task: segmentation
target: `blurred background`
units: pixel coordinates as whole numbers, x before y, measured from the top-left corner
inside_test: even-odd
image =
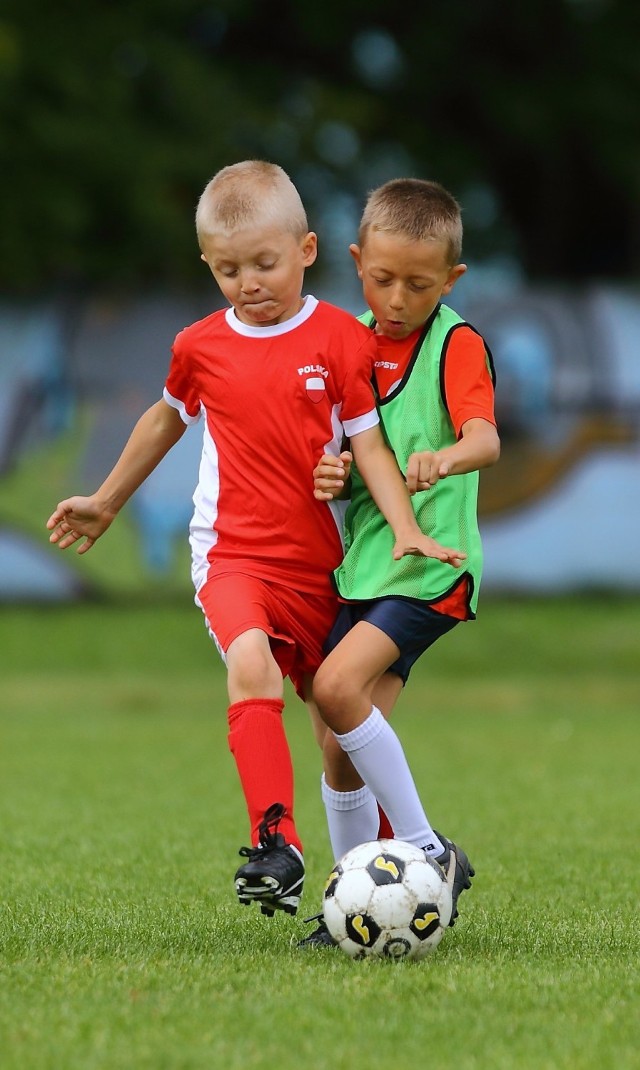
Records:
[[[486,551],[486,592],[640,591],[640,25],[634,0],[540,0],[529,6],[482,0],[459,4],[390,5],[379,0],[303,3],[292,0],[111,0],[110,4],[3,0],[0,16],[0,276],[0,601],[42,601],[190,590],[186,537],[202,432],[192,428],[129,504],[123,517],[89,555],[60,554],[49,546],[45,522],[60,497],[93,491],[114,462],[138,415],[160,396],[176,331],[221,305],[212,279],[199,257],[192,220],[199,193],[216,169],[240,159],[259,156],[282,164],[299,187],[320,242],[320,257],[307,279],[307,290],[358,313],[364,308],[349,252],[367,191],[391,177],[415,176],[438,180],[463,204],[467,272],[449,302],[484,334],[495,358],[503,459],[481,479],[481,523]]]

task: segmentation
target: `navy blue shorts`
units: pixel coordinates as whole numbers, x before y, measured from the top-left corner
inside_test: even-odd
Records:
[[[400,649],[400,657],[386,670],[396,673],[405,684],[413,664],[433,643],[459,623],[458,619],[436,611],[420,599],[386,597],[380,599],[342,604],[330,633],[324,645],[324,654],[330,653],[358,621],[366,621],[384,632]]]

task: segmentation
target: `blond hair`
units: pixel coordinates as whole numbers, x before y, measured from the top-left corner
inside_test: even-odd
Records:
[[[276,225],[298,237],[308,233],[307,216],[298,191],[286,172],[279,165],[259,160],[250,160],[237,163],[223,168],[212,177],[201,194],[196,211],[196,230],[201,249],[206,238],[218,234],[230,235],[234,231],[257,225]]]
[[[392,180],[371,192],[367,200],[359,228],[359,245],[364,246],[369,230],[400,234],[414,241],[439,240],[447,244],[449,264],[453,265],[459,262],[462,250],[462,229],[461,208],[454,196],[438,183],[419,179],[404,178]]]

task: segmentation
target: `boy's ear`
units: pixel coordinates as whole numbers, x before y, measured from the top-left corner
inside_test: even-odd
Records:
[[[446,282],[442,290],[442,294],[449,294],[452,290],[458,280],[467,270],[467,264],[458,264],[451,269]]]
[[[349,246],[349,250],[356,264],[358,277],[362,278],[361,256],[361,252],[360,247],[356,244],[352,244]]]
[[[318,251],[317,242],[317,234],[309,231],[303,240],[302,245],[303,262],[305,267],[311,266],[316,260]]]

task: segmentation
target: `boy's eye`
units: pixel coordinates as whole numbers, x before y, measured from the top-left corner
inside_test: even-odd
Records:
[[[391,278],[383,278],[372,276],[372,278],[375,284],[382,287],[391,285],[395,281]],[[420,293],[428,289],[428,286],[424,284],[412,283],[408,283],[407,288],[413,292]]]

